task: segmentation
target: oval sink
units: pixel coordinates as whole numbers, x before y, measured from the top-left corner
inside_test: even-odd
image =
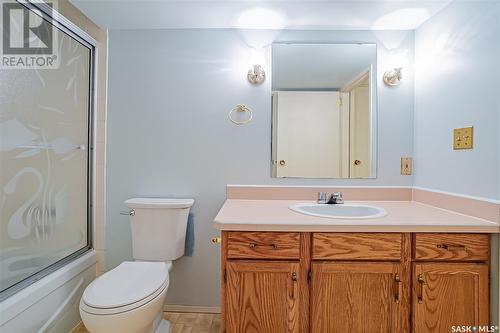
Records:
[[[387,215],[387,212],[382,208],[374,206],[355,204],[326,204],[305,203],[301,204],[290,205],[289,208],[294,211],[302,214],[321,217],[341,219],[363,219],[378,218]]]

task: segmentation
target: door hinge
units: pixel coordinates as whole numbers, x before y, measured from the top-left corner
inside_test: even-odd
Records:
[[[223,280],[225,284],[227,281],[227,269],[224,269],[223,276]]]
[[[310,284],[311,280],[312,273],[310,269],[308,272],[308,276],[307,281],[308,279],[308,284]]]

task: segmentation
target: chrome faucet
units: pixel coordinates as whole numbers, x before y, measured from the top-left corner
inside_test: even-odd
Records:
[[[328,204],[343,204],[344,202],[342,192],[335,192],[333,193],[332,193],[328,201]]]
[[[342,204],[344,203],[343,198],[343,196],[341,192],[336,192],[332,193],[329,198],[325,192],[318,192],[318,196],[317,201],[318,204]]]
[[[317,203],[320,204],[324,204],[328,203],[329,200],[327,198],[327,193],[325,192],[318,192]]]

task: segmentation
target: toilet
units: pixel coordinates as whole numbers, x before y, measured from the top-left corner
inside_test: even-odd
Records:
[[[80,301],[80,313],[84,324],[91,333],[108,333],[112,332],[129,333],[166,333],[170,331],[170,323],[163,318],[163,307],[169,284],[169,273],[172,268],[172,261],[184,255],[186,230],[189,211],[195,200],[191,199],[135,198],[124,201],[129,209],[130,223],[132,238],[133,261],[126,261],[96,279],[87,286]]]

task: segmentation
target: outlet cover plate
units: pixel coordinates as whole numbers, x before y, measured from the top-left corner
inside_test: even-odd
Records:
[[[458,128],[454,129],[454,141],[453,148],[454,150],[473,149],[473,127],[471,126],[472,127]]]
[[[401,175],[411,175],[412,173],[412,158],[410,157],[402,157],[401,160]]]

